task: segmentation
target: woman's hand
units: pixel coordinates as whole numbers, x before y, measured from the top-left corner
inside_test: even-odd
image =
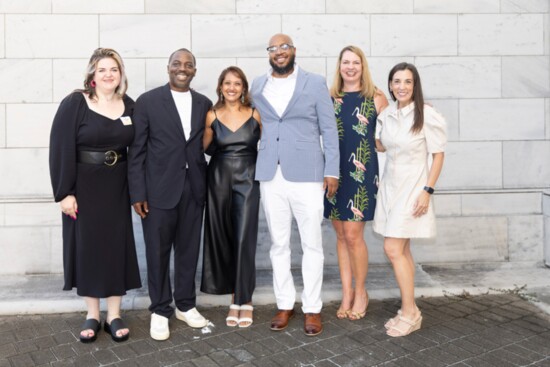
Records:
[[[415,203],[413,209],[413,216],[415,217],[419,217],[424,215],[427,213],[430,203],[430,195],[427,191],[422,190]]]
[[[76,199],[74,195],[67,195],[60,203],[61,211],[66,215],[70,216],[73,220],[77,220],[78,207]]]

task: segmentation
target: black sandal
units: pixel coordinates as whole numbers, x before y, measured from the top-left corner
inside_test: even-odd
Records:
[[[104,327],[104,331],[110,334],[114,342],[121,342],[126,341],[129,337],[129,331],[127,335],[119,336],[117,335],[117,331],[119,330],[128,328],[125,323],[121,318],[116,318],[112,320],[110,326],[105,320]]]
[[[101,322],[95,319],[91,318],[92,319],[86,319],[86,320],[82,326],[81,331],[80,335],[79,333],[80,341],[83,343],[89,343],[93,342],[97,339],[97,335],[101,329]],[[86,336],[86,337],[82,335],[82,331],[86,331],[84,330],[93,330],[95,335],[91,336]]]

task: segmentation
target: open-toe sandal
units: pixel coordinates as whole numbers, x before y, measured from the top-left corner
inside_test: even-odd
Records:
[[[398,322],[400,315],[401,317],[401,310],[400,308],[397,312],[397,315],[392,318],[388,319],[388,320],[384,325],[384,327],[387,329],[391,329],[389,328],[393,326]]]
[[[104,331],[110,334],[114,342],[121,342],[126,341],[129,337],[129,331],[127,334],[120,336],[117,335],[117,331],[121,330],[122,329],[127,329],[127,327],[124,321],[120,318],[116,318],[112,320],[110,324],[105,321],[104,326]]]
[[[336,317],[339,319],[344,319],[348,317],[348,313],[352,310],[344,310],[341,308],[339,308],[336,313]]]
[[[239,329],[240,328],[247,328],[251,326],[253,322],[253,318],[251,317],[239,317],[238,322]],[[243,311],[253,311],[253,306],[251,305],[246,305],[246,304],[240,306],[240,310]]]
[[[422,316],[420,314],[416,320],[411,320],[404,317],[400,315],[398,321],[387,330],[387,335],[394,337],[400,337],[408,335],[413,332],[420,329],[422,320]],[[403,325],[402,328],[398,326]]]
[[[229,307],[230,309],[230,313],[233,309],[233,311],[237,311],[237,316],[229,316],[229,314],[226,318],[226,325],[229,327],[235,327],[238,325],[239,321],[238,312],[239,312],[241,308],[240,306],[235,304],[231,304]]]
[[[97,335],[101,329],[101,322],[95,319],[91,318],[90,319],[86,319],[84,323],[81,328],[81,332],[79,335],[80,341],[83,343],[89,343],[93,342],[97,339]],[[91,330],[95,333],[91,336],[84,336],[83,337],[82,332],[87,330]]]

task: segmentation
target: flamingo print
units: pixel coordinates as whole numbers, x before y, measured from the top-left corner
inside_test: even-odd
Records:
[[[359,113],[359,107],[356,107],[352,113],[352,115],[355,115],[359,120],[362,124],[367,125],[369,124],[369,120],[363,115]]]
[[[347,206],[345,207],[349,208],[351,205],[351,211],[353,212],[354,216],[361,218],[364,218],[364,216],[362,212],[354,206],[353,200],[350,199]]]
[[[363,163],[356,159],[356,157],[355,153],[352,152],[349,159],[348,158],[348,162],[352,160],[353,158],[353,164],[359,169],[363,171],[366,171],[366,168]]]

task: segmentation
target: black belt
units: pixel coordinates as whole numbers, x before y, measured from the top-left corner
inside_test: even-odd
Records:
[[[110,150],[105,152],[85,151],[78,151],[77,159],[79,163],[92,164],[104,164],[108,166],[113,166],[119,163],[127,160],[127,152],[125,149],[118,151]]]

